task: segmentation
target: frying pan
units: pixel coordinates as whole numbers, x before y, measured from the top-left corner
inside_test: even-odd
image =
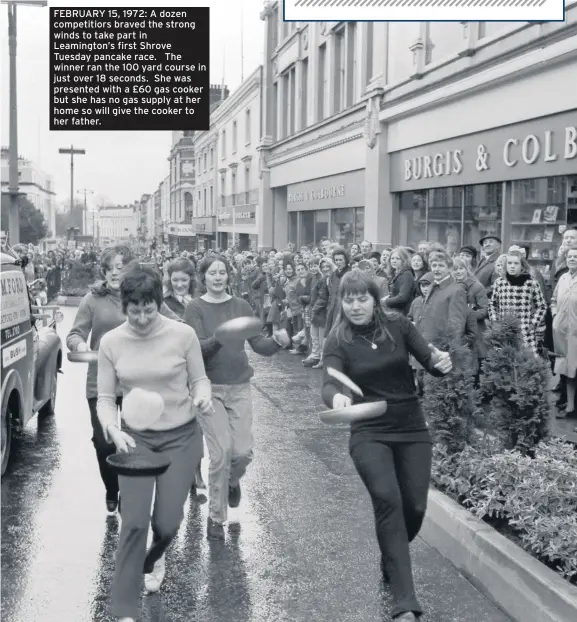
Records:
[[[359,421],[372,419],[383,415],[387,409],[387,402],[383,400],[374,402],[366,402],[349,406],[343,408],[326,410],[319,413],[320,420],[324,423],[328,424],[351,423]]]
[[[108,456],[106,459],[108,463],[119,475],[134,476],[153,476],[162,474],[167,470],[171,463],[170,458],[165,455],[154,452],[142,446],[137,446],[134,450],[129,453],[118,453]]]
[[[261,332],[261,323],[259,319],[255,317],[240,317],[228,321],[218,326],[215,332],[215,339],[221,343],[225,343],[227,339],[239,340],[243,340],[258,336]]]
[[[342,384],[353,392],[362,397],[363,397],[363,393],[359,386],[354,383],[350,378],[343,373],[331,367],[327,367],[327,374],[334,378]]]
[[[67,357],[69,361],[79,363],[84,363],[97,362],[98,358],[98,351],[85,351],[83,352],[71,351],[67,353]]]

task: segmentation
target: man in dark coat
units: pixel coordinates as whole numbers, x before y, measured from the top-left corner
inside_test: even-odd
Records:
[[[501,252],[502,241],[497,235],[487,235],[479,241],[485,255],[475,270],[475,276],[486,289],[489,296],[491,292],[493,284],[497,277],[495,273],[495,263]]]
[[[435,280],[425,301],[421,312],[422,320],[419,325],[419,329],[425,339],[441,348],[445,343],[435,343],[435,340],[447,338],[461,340],[465,335],[469,311],[465,287],[459,283],[455,282],[451,274],[452,260],[446,253],[434,251],[429,255],[430,268]]]

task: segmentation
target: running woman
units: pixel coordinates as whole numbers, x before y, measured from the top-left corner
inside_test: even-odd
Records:
[[[340,284],[337,302],[335,324],[325,343],[323,361],[325,369],[321,396],[328,407],[338,409],[356,403],[386,400],[388,407],[380,417],[352,424],[349,447],[352,460],[372,499],[378,541],[381,552],[381,567],[384,579],[390,583],[393,600],[392,618],[406,622],[414,621],[423,613],[415,594],[410,559],[409,544],[418,534],[425,514],[431,470],[432,440],[416,394],[409,359],[411,353],[430,374],[438,376],[448,373],[452,367],[449,355],[428,345],[412,323],[403,315],[386,310],[380,303],[380,293],[377,285],[367,273],[357,270],[344,275]],[[341,384],[327,374],[326,367],[331,367],[348,375],[362,390],[364,397],[343,395]]]
[[[207,539],[224,540],[224,524],[227,519],[228,506],[237,508],[241,499],[240,481],[253,457],[252,404],[250,380],[254,372],[248,361],[244,340],[229,339],[223,344],[216,340],[215,329],[224,322],[241,317],[254,318],[254,313],[248,302],[227,293],[232,272],[228,260],[222,256],[213,256],[205,259],[200,266],[199,277],[202,284],[206,286],[206,294],[189,302],[184,313],[184,321],[194,328],[200,341],[207,375],[212,384],[212,400],[215,412],[199,415],[199,419],[209,451],[210,460],[209,475],[209,515],[207,523]],[[270,356],[291,344],[287,332],[281,329],[268,338],[261,335],[248,339],[251,348],[258,354]]]
[[[99,264],[105,280],[96,284],[82,300],[71,329],[66,339],[66,344],[70,351],[84,352],[88,350],[98,351],[102,336],[127,321],[122,309],[120,293],[120,282],[127,265],[133,260],[133,254],[128,246],[118,245],[104,249]],[[86,393],[93,433],[92,438],[100,473],[106,492],[107,515],[112,517],[116,515],[119,501],[119,490],[118,477],[107,462],[107,457],[116,451],[115,445],[107,440],[97,416],[97,362],[91,362],[88,366]],[[159,312],[170,319],[179,319],[163,302]],[[122,397],[120,392],[117,397],[117,406],[121,409]]]

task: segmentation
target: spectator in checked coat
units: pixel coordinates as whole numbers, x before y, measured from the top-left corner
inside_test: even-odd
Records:
[[[530,266],[521,252],[517,251],[509,251],[507,255],[505,276],[498,278],[495,282],[489,308],[491,321],[497,321],[507,316],[515,316],[520,322],[524,345],[532,350],[535,356],[539,356],[539,329],[545,317],[547,305],[538,283],[530,276]]]
[[[422,312],[423,318],[419,325],[420,331],[429,342],[438,347],[443,347],[446,345],[438,340],[446,339],[462,341],[466,331],[469,310],[467,302],[467,295],[464,285],[455,281],[451,273],[453,262],[450,256],[446,252],[433,251],[429,257],[429,263],[434,279],[430,292],[424,301]]]

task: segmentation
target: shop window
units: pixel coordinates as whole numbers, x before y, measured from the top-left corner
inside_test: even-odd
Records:
[[[320,210],[315,213],[314,241],[314,246],[318,246],[320,244],[320,240],[325,237],[329,237],[330,214],[330,210]]]
[[[463,233],[462,244],[478,246],[479,240],[485,236],[492,234],[501,237],[503,201],[503,183],[498,183],[469,186],[465,188],[464,204]]]
[[[355,226],[355,217],[354,208],[341,209],[333,210],[332,227],[332,233],[330,237],[337,243],[346,248],[351,244],[355,242],[355,236],[354,232]]]
[[[546,282],[550,283],[551,277],[551,266],[556,257],[563,236],[558,227],[567,223],[567,208],[569,180],[565,177],[531,179],[514,181],[509,184],[510,190],[509,229],[507,237],[509,242],[527,247],[529,263],[541,271]]]
[[[355,242],[359,244],[365,239],[365,225],[364,223],[365,211],[364,207],[355,208],[355,232],[354,236],[355,238]]]
[[[305,212],[300,212],[301,216],[300,239],[299,238],[298,248],[305,246],[310,248],[314,246],[315,224],[315,211],[303,211]]]
[[[480,239],[488,234],[501,235],[503,202],[502,183],[494,183],[462,187],[444,188],[401,193],[400,198],[400,218],[399,243],[416,248],[420,240],[427,240],[443,244],[449,252],[456,253],[463,244],[477,246]]]
[[[298,242],[298,218],[299,212],[289,212],[289,224],[288,241],[293,243],[296,245]]]

